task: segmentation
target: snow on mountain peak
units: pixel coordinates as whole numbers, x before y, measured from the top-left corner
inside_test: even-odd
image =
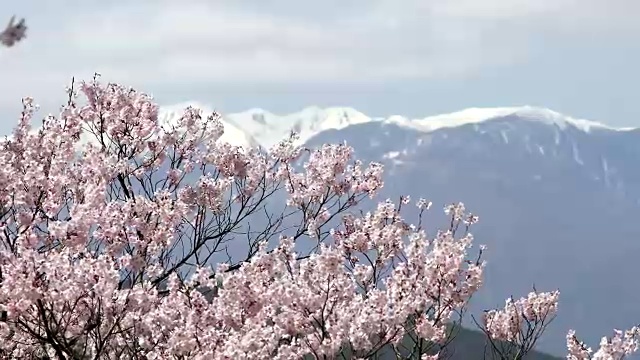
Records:
[[[299,143],[303,143],[320,132],[331,129],[341,129],[351,125],[373,122],[390,123],[424,132],[431,132],[436,130],[502,119],[508,117],[539,122],[563,129],[571,127],[587,132],[595,128],[613,130],[630,130],[626,128],[613,128],[597,122],[570,117],[546,108],[529,106],[484,108],[470,108],[455,112],[415,119],[397,115],[386,117],[370,117],[350,107],[334,107],[322,108],[313,105],[298,112],[282,115],[277,115],[264,109],[254,108],[242,112],[222,114],[225,127],[225,135],[222,139],[238,145],[251,146],[258,144],[266,148],[271,147],[294,131],[300,136]],[[206,113],[211,112],[210,108],[194,102],[189,102],[161,108],[161,118],[177,118],[183,109],[189,105],[200,108]]]
[[[627,130],[612,128],[600,123],[587,120],[573,118],[559,113],[549,109],[529,106],[522,106],[520,107],[473,108],[470,108],[451,113],[432,116],[420,119],[415,119],[411,120],[398,116],[388,118],[386,122],[396,123],[401,126],[405,126],[428,132],[434,131],[443,128],[449,128],[501,119],[511,116],[521,119],[535,121],[557,126],[562,130],[570,126],[583,131],[588,132],[593,128],[607,129],[612,130]]]
[[[299,112],[283,115],[278,115],[259,109],[254,109],[238,113],[226,114],[222,116],[226,121],[243,130],[264,147],[269,148],[287,136],[291,131],[295,131],[300,137],[299,142],[303,143],[318,133],[330,129],[341,129],[347,126],[371,121],[372,119],[355,109],[346,107],[332,107],[323,109],[318,107],[308,107]]]
[[[616,130],[616,129],[597,122],[583,119],[578,119],[570,117],[549,109],[527,106],[525,106],[520,108],[512,114],[524,119],[530,119],[534,121],[541,121],[557,125],[562,128],[564,128],[569,125],[584,131],[589,132],[593,128]]]

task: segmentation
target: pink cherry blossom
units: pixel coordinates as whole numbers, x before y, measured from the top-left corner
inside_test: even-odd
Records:
[[[174,358],[213,359],[298,359],[304,356],[332,357],[346,349],[366,359],[384,346],[395,346],[409,331],[435,344],[445,339],[449,320],[482,284],[483,262],[468,260],[472,237],[468,232],[459,237],[453,225],[432,237],[402,220],[409,197],[397,204],[383,200],[375,210],[358,216],[358,204],[365,198],[374,198],[383,185],[381,164],[364,164],[353,157],[353,149],[345,144],[328,144],[314,150],[294,147],[295,135],[275,146],[269,153],[219,142],[224,130],[219,116],[188,107],[176,122],[159,123],[158,108],[150,96],[115,84],[101,84],[98,78],[69,89],[69,101],[58,117],[48,116],[38,128],[33,120],[37,109],[32,99],[23,100],[23,111],[13,135],[2,143],[0,176],[2,207],[2,228],[0,308],[3,312],[0,349],[10,357]],[[264,212],[280,193],[288,198],[282,214],[270,214],[262,231],[251,229],[250,217]],[[230,243],[248,242],[247,256],[231,256],[216,265],[215,256],[224,255]],[[299,253],[296,244],[306,239],[318,242],[311,252]],[[452,222],[459,223],[466,210],[457,204]],[[342,219],[340,226],[327,226],[332,219]],[[416,210],[428,209],[422,200]],[[77,101],[79,90],[85,101]]]
[[[15,21],[15,16],[10,19],[10,20],[6,27],[0,34],[0,44],[1,44],[7,47],[11,47],[26,37],[26,32],[27,28],[25,24],[25,20],[21,19],[18,23],[14,23]]]
[[[621,360],[637,351],[639,347],[640,328],[636,326],[626,331],[614,330],[614,336],[610,339],[603,337],[600,343],[600,347],[596,352],[592,354],[592,349],[588,347],[577,338],[574,330],[570,330],[567,335],[567,346],[569,354],[567,356],[567,360]]]

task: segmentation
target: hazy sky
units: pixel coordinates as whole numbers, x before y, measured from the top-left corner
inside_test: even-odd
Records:
[[[0,21],[14,14],[28,19],[28,40],[12,48],[0,48],[0,131],[16,121],[22,95],[33,95],[47,110],[64,101],[64,88],[73,76],[88,80],[96,70],[107,80],[119,81],[150,93],[163,105],[194,99],[230,113],[258,106],[279,113],[296,111],[307,106],[351,106],[376,117],[397,114],[418,117],[470,107],[529,105],[543,106],[577,117],[601,121],[612,125],[640,126],[640,70],[640,0],[333,0],[311,1],[288,0],[126,1],[63,1],[23,0],[0,6]]]

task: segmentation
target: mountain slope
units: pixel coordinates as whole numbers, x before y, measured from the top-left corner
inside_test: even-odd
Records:
[[[451,342],[451,351],[447,353],[451,357],[446,357],[450,360],[498,360],[498,357],[490,355],[489,353],[485,356],[486,339],[484,334],[480,331],[461,328],[455,339]],[[557,357],[537,351],[533,351],[524,358],[524,360],[560,360],[565,358],[563,357]]]

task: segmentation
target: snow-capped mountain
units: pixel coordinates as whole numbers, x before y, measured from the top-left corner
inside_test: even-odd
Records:
[[[338,130],[354,125],[374,122],[388,124],[395,124],[401,127],[413,129],[426,134],[444,128],[458,127],[471,124],[479,124],[510,116],[518,119],[553,125],[562,130],[571,127],[587,132],[593,129],[620,131],[630,130],[625,128],[614,128],[592,121],[572,118],[549,109],[527,106],[515,107],[485,108],[471,108],[456,112],[414,119],[398,115],[386,117],[372,117],[350,107],[332,107],[326,108],[308,107],[298,112],[282,115],[278,115],[263,109],[250,109],[245,112],[222,114],[226,133],[223,140],[239,145],[250,146],[259,145],[267,149],[286,137],[293,131],[299,135],[299,142],[304,143],[314,136],[326,130]],[[212,108],[195,102],[189,102],[161,108],[160,117],[162,122],[169,122],[179,117],[183,109],[190,105],[201,109],[206,113],[212,112]]]
[[[341,129],[352,125],[365,123],[373,121],[379,121],[379,119],[373,119],[354,109],[346,107],[335,107],[322,109],[317,107],[308,107],[299,112],[280,116],[261,109],[253,109],[243,112],[223,115],[224,119],[235,126],[242,129],[264,147],[269,148],[288,135],[293,131],[299,135],[299,142],[303,143],[320,132],[331,129]]]
[[[557,126],[561,129],[572,127],[588,132],[593,128],[615,130],[629,130],[624,128],[613,128],[597,122],[581,119],[576,119],[559,113],[549,109],[529,106],[523,106],[519,107],[477,108],[470,108],[452,113],[436,115],[420,119],[410,119],[399,116],[393,116],[385,121],[407,127],[414,128],[423,132],[429,132],[441,129],[481,123],[489,121],[501,119],[509,117]]]

